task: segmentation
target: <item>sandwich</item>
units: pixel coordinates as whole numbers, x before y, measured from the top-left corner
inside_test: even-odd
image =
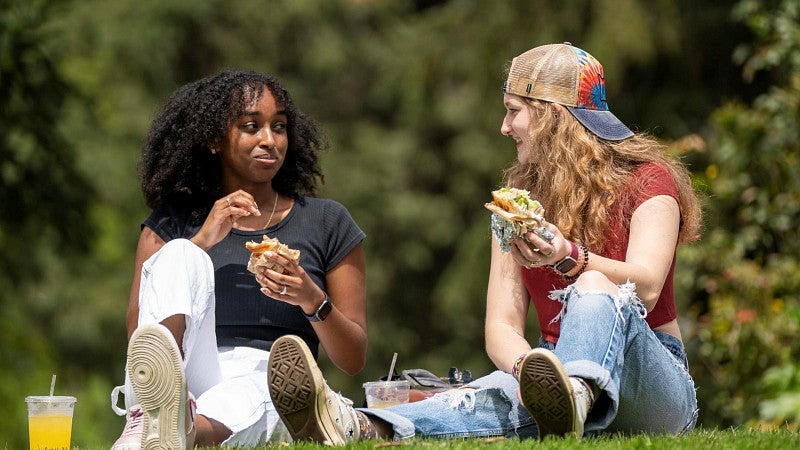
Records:
[[[250,241],[245,243],[246,248],[252,253],[247,266],[247,270],[255,274],[262,267],[281,273],[285,273],[286,269],[281,265],[265,257],[264,253],[271,251],[295,263],[299,263],[300,255],[300,250],[295,250],[290,248],[286,245],[279,242],[278,238],[270,238],[264,234],[261,242]]]
[[[544,217],[544,207],[536,200],[531,199],[529,191],[510,187],[504,187],[491,192],[493,201],[485,204],[486,209],[492,212],[491,221],[491,229],[500,244],[502,250],[507,251],[512,237],[519,236],[525,238],[526,233],[532,231],[549,243],[555,235],[547,228],[547,223]]]

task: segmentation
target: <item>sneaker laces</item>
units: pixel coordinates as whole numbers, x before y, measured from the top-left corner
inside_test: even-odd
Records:
[[[333,418],[343,433],[346,441],[354,441],[359,439],[360,431],[358,424],[358,418],[355,410],[353,406],[353,401],[340,393],[334,392],[325,382],[328,400],[327,404],[331,406],[334,402],[337,410],[331,412],[336,412]]]
[[[126,424],[120,437],[121,438],[131,436],[139,437],[142,435],[143,421],[143,412],[140,407],[137,405],[132,407],[127,414],[126,420]]]

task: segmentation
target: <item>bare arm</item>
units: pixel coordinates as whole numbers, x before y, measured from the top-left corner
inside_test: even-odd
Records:
[[[361,243],[350,251],[341,262],[326,274],[327,294],[334,308],[324,321],[311,323],[330,359],[342,370],[351,375],[358,373],[365,364],[367,343],[365,269],[365,257]],[[325,299],[326,292],[316,285],[301,266],[273,252],[265,252],[264,256],[283,266],[287,272],[282,274],[263,267],[257,275],[258,281],[267,287],[261,291],[277,300],[299,306],[306,315],[312,315]],[[285,285],[286,291],[282,293]]]
[[[145,226],[140,234],[135,257],[135,264],[126,317],[126,325],[129,338],[138,325],[139,303],[139,292],[141,276],[141,270],[144,262],[164,245],[165,243],[153,230]]]
[[[680,215],[679,207],[675,199],[669,196],[661,195],[649,199],[641,204],[634,212],[631,219],[629,240],[625,262],[618,261],[591,254],[587,269],[600,271],[616,284],[620,284],[630,281],[636,283],[636,293],[649,312],[656,304],[672,263],[678,238]]]
[[[326,320],[312,324],[329,358],[338,367],[350,375],[355,375],[363,369],[366,360],[367,342],[365,263],[365,254],[360,243],[338,264],[327,275],[327,292],[334,306]],[[307,314],[314,311],[306,311]]]
[[[514,362],[520,355],[529,351],[531,346],[524,337],[526,321],[530,303],[530,297],[522,281],[519,265],[515,262],[510,254],[502,252],[496,240],[492,238],[490,273],[487,294],[487,304],[485,330],[485,337],[487,353],[498,369],[510,373]]]

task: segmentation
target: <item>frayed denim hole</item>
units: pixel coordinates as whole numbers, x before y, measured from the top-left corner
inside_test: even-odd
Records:
[[[561,308],[559,312],[549,323],[552,324],[562,319],[567,310],[568,300],[573,294],[577,296],[594,295],[604,295],[613,301],[618,315],[622,318],[624,324],[624,316],[622,310],[623,306],[629,306],[633,307],[641,318],[647,318],[647,310],[635,292],[636,287],[635,283],[629,281],[618,286],[619,290],[616,296],[603,291],[584,291],[580,286],[578,281],[562,289],[551,290],[547,298],[561,303]]]
[[[636,287],[635,283],[628,281],[628,282],[618,285],[619,290],[615,301],[618,302],[617,308],[620,312],[623,306],[631,306],[635,308],[640,317],[645,318],[647,317],[647,311],[643,304],[636,294]]]
[[[575,291],[577,290],[577,283],[570,285],[563,289],[558,289],[550,291],[548,297],[550,300],[557,301],[561,304],[561,308],[559,312],[548,324],[552,324],[561,320],[566,312],[567,302],[568,297]]]

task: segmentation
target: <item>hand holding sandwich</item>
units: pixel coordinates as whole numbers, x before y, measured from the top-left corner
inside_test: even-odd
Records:
[[[544,217],[544,209],[538,201],[531,199],[528,191],[509,187],[505,187],[492,192],[493,201],[484,205],[487,209],[493,213],[491,217],[491,229],[503,252],[509,252],[517,263],[527,268],[531,268],[548,264],[553,264],[561,260],[557,254],[556,244],[566,242],[557,227],[547,222]]]
[[[301,251],[293,249],[282,243],[276,238],[270,238],[265,234],[261,242],[246,242],[246,248],[252,252],[247,266],[248,271],[254,273],[257,281],[261,286],[261,293],[277,300],[299,306],[309,315],[313,313],[317,305],[325,299],[325,293],[313,282],[299,263]]]

